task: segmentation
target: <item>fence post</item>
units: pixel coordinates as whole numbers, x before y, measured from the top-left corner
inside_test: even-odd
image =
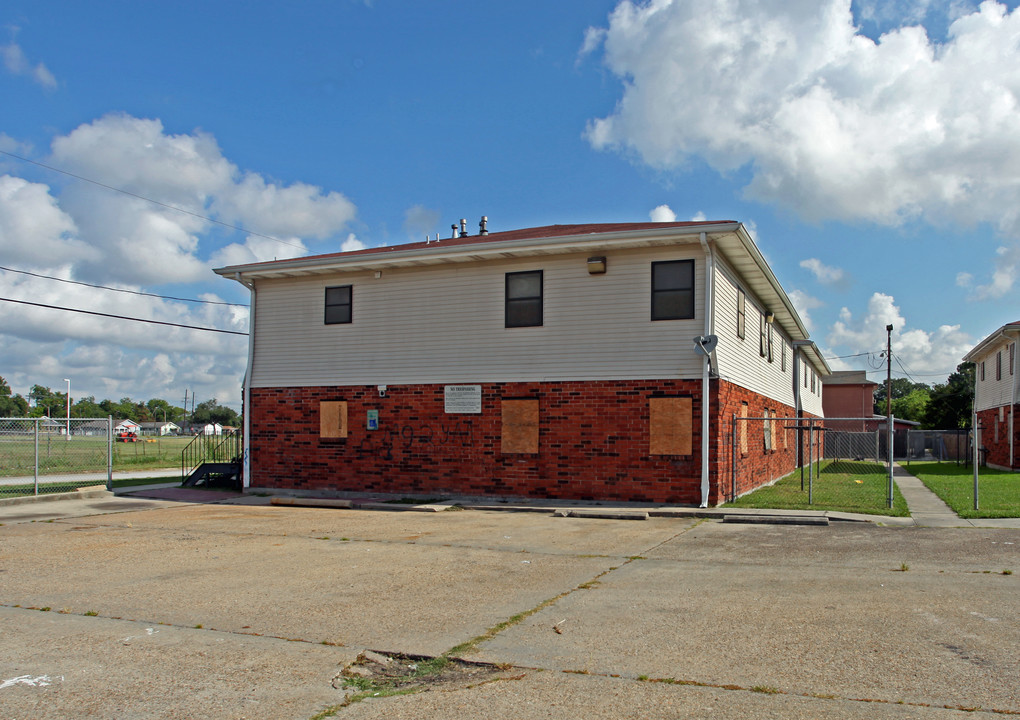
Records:
[[[814,451],[814,423],[813,419],[809,419],[808,428],[808,505],[813,504],[813,473]]]
[[[973,429],[973,448],[972,452],[973,456],[973,480],[974,510],[979,510],[979,431],[978,418],[975,410],[972,423]]]
[[[34,495],[39,495],[39,425],[41,420],[37,418],[33,423],[34,431]]]
[[[107,464],[107,490],[112,491],[113,444],[113,428],[112,415],[108,415],[107,422],[107,439],[108,443]]]
[[[729,502],[732,503],[736,498],[736,414],[734,411],[733,416],[732,432],[730,433],[729,454]],[[246,454],[249,449],[245,448]]]

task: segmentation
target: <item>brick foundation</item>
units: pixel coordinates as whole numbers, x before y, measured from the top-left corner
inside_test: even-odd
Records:
[[[482,384],[482,414],[445,414],[443,385],[389,385],[386,397],[380,399],[376,386],[253,388],[251,392],[251,487],[328,491],[381,492],[431,497],[449,494],[656,502],[695,505],[701,502],[701,381],[621,381]],[[712,380],[711,411],[725,421],[712,423],[709,504],[719,504],[729,496],[732,475],[730,444],[732,416],[745,401],[752,416],[760,416],[767,407],[779,417],[792,417],[793,410],[725,381]],[[692,398],[691,455],[649,455],[649,397],[687,396]],[[501,399],[536,398],[539,402],[539,453],[501,453]],[[738,459],[738,495],[789,472],[796,466],[795,442],[767,453],[756,445]],[[320,438],[319,402],[346,401],[349,431],[345,439]],[[378,410],[379,430],[366,429],[368,410]]]
[[[1000,469],[1013,470],[1020,469],[1020,459],[1010,457],[1010,407],[1006,406],[1002,415],[1002,420],[998,420],[999,416],[999,408],[993,408],[981,411],[977,414],[979,424],[981,428],[981,447],[987,450],[984,459],[986,465]],[[1020,416],[1014,420],[1014,454],[1020,453]],[[1016,414],[1019,406],[1013,405],[1012,410]]]

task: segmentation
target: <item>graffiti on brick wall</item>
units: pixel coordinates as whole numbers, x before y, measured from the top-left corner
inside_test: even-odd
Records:
[[[398,428],[381,428],[376,431],[368,432],[358,441],[349,446],[354,457],[358,459],[379,459],[391,461],[398,455],[416,452],[435,452],[440,450],[461,449],[471,448],[474,443],[473,434],[473,425],[448,421],[417,425],[405,424]]]

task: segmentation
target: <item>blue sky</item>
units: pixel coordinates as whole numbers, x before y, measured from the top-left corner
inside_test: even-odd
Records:
[[[894,374],[925,382],[942,382],[971,346],[1002,324],[1020,319],[1016,276],[1020,268],[1020,16],[1011,3],[804,0],[573,0],[502,3],[454,2],[142,3],[6,2],[0,12],[0,150],[165,204],[157,205],[0,154],[0,267],[169,296],[244,303],[241,287],[212,275],[211,268],[232,263],[420,240],[466,217],[473,231],[484,213],[492,231],[557,223],[704,219],[744,221],[835,369],[876,369],[888,322],[893,324]],[[245,356],[244,338],[114,320],[0,302],[0,372],[19,393],[38,383],[60,390],[71,376],[73,396],[183,399],[185,390],[238,407]],[[0,270],[0,297],[233,330],[246,330],[245,308],[122,294]]]

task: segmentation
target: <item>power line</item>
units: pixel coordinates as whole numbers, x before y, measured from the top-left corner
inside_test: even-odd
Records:
[[[221,301],[211,301],[162,295],[151,293],[111,287],[66,279],[0,266],[0,270],[27,275],[34,277],[52,280],[65,283],[106,290],[176,301],[238,307],[248,307],[248,305]]]
[[[75,308],[70,308],[1,297],[0,301],[3,301],[45,308],[85,314],[116,319],[183,328],[204,331],[247,336],[246,332],[235,331],[182,324],[148,319],[130,317]]]
[[[36,161],[0,149],[0,153],[27,163],[32,164],[63,175],[154,204],[158,206],[172,210],[254,236],[260,237],[303,250],[307,249],[302,245],[288,242],[272,236],[249,230],[243,227],[228,223],[135,193],[119,188]]]

